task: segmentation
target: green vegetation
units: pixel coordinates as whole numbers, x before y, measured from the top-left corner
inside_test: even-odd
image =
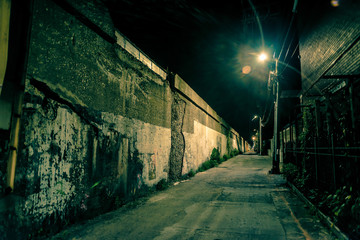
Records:
[[[238,151],[240,150],[234,149],[230,152],[230,157],[235,157],[233,156],[239,155],[240,152]]]
[[[192,169],[191,169],[188,174],[188,177],[191,177],[195,176],[196,172]]]
[[[168,188],[169,187],[169,183],[164,179],[162,179],[157,183],[156,188],[156,189],[162,191],[160,190],[164,190]]]
[[[199,167],[198,172],[202,172],[207,170],[216,166],[218,166],[218,162],[215,160],[211,159],[211,160],[206,161]]]
[[[308,174],[307,173],[305,169],[301,169],[303,170],[299,171],[295,164],[289,163],[287,164],[285,164],[283,168],[283,174],[286,179],[290,182],[294,184],[295,186],[301,190],[305,190],[306,187],[309,183],[310,179],[310,175]]]
[[[218,149],[217,148],[213,148],[210,158],[210,160],[214,160],[218,161],[220,158],[220,153]]]
[[[314,148],[314,144],[323,148],[333,146],[351,146],[351,143],[345,141],[350,137],[345,137],[350,131],[342,121],[342,117],[338,119],[341,127],[334,129],[330,122],[326,127],[316,126],[315,116],[316,112],[311,110],[311,108],[305,108],[302,112],[301,126],[300,133],[297,138],[296,146],[301,154],[297,154],[295,159],[291,157],[283,162],[293,162],[284,165],[283,172],[284,177],[301,191],[315,206],[332,220],[341,230],[346,232],[357,240],[360,235],[360,194],[357,179],[359,178],[353,174],[357,171],[349,160],[344,158],[338,158],[336,162],[330,157],[313,155],[314,150],[308,150]],[[334,166],[337,173],[336,184],[333,182]],[[323,176],[327,176],[330,181],[326,181]],[[345,156],[348,152],[342,152]],[[318,136],[314,133],[319,132]],[[319,182],[318,178],[323,180]]]
[[[310,175],[306,173],[306,171],[302,169],[299,170],[294,164],[289,163],[289,164],[284,165],[283,174],[286,179],[293,184],[314,204],[324,213],[329,216],[336,225],[350,233],[355,234],[360,233],[360,225],[358,224],[360,221],[360,197],[357,191],[353,191],[353,187],[344,186],[336,190],[334,193],[324,192],[312,186],[310,179]]]
[[[218,166],[218,165],[234,156],[238,155],[240,153],[239,151],[235,149],[231,151],[229,155],[226,154],[222,157],[220,157],[220,153],[218,149],[214,147],[210,156],[210,159],[204,162],[196,171],[193,169],[190,170],[187,175],[183,176],[182,179],[184,180],[188,178],[192,177],[196,175],[196,173],[205,171],[211,168]],[[156,190],[160,190],[159,191],[167,189],[171,184],[171,183],[164,179],[161,179],[156,185]],[[97,183],[92,187],[94,187],[99,183]]]
[[[336,191],[335,193],[331,194],[326,193],[322,198],[318,205],[321,210],[325,212],[330,213],[330,216],[337,225],[341,228],[347,229],[357,233],[360,232],[360,225],[356,224],[360,221],[360,197],[353,191],[352,187],[348,187],[344,186]]]
[[[206,161],[198,168],[197,172],[201,172],[205,171],[209,169],[217,166],[223,162],[239,154],[240,152],[236,149],[232,150],[229,155],[226,154],[221,157],[220,158],[220,153],[218,149],[216,148],[215,147],[212,151],[210,158],[210,160]]]

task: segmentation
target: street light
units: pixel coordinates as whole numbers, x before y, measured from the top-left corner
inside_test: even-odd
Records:
[[[252,148],[255,152],[256,140],[257,139],[256,136],[252,136],[253,145]]]
[[[278,60],[279,59],[275,58],[270,60],[275,63],[275,71],[270,71],[270,72],[273,76],[274,81],[276,85],[276,89],[274,107],[274,132],[273,141],[274,145],[273,158],[273,164],[271,172],[272,173],[276,174],[280,172],[279,169],[279,159],[277,155],[278,141],[278,113],[279,95],[279,91],[278,70]],[[266,53],[261,53],[258,57],[259,61],[264,62],[267,58],[267,57]]]
[[[258,57],[259,61],[263,62],[268,58],[267,54],[263,52],[264,53],[261,53]]]

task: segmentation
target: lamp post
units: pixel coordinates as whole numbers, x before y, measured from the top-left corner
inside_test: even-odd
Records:
[[[271,171],[272,173],[276,174],[280,173],[279,165],[278,148],[278,115],[279,95],[279,90],[278,71],[278,60],[276,57],[275,62],[274,80],[276,85],[276,93],[274,105],[274,150],[273,163],[273,167]]]
[[[277,58],[270,60],[275,62],[275,68],[274,72],[270,71],[270,72],[273,76],[274,81],[275,85],[275,91],[274,112],[274,127],[273,146],[274,146],[273,153],[273,165],[271,171],[271,173],[276,174],[280,173],[279,165],[278,150],[277,152],[278,144],[278,115],[279,95],[279,91],[278,70],[278,60]],[[259,55],[259,61],[265,61],[267,58],[267,54],[263,53]]]

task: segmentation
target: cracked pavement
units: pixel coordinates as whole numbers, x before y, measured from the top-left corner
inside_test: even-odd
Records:
[[[316,217],[312,216],[310,211],[300,199],[286,187],[286,182],[281,175],[273,175],[268,173],[271,168],[271,161],[268,156],[244,155],[237,156],[219,165],[219,166],[198,174],[187,181],[181,182],[163,191],[154,193],[150,196],[139,201],[140,202],[135,208],[123,207],[117,210],[68,228],[51,239],[195,239],[265,239],[269,240],[282,239],[335,239]]]

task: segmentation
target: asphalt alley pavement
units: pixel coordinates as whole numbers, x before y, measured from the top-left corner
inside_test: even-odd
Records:
[[[335,239],[323,225],[316,218],[311,215],[310,211],[302,201],[286,187],[285,181],[281,175],[273,175],[268,173],[271,168],[271,161],[269,157],[253,155],[239,155],[216,167],[203,172],[184,182],[180,182],[164,191],[157,192],[144,199],[134,208],[125,207],[69,228],[58,234],[53,239],[132,239],[140,240],[147,239],[207,239],[258,239],[264,240],[287,239],[291,240],[306,239]]]

